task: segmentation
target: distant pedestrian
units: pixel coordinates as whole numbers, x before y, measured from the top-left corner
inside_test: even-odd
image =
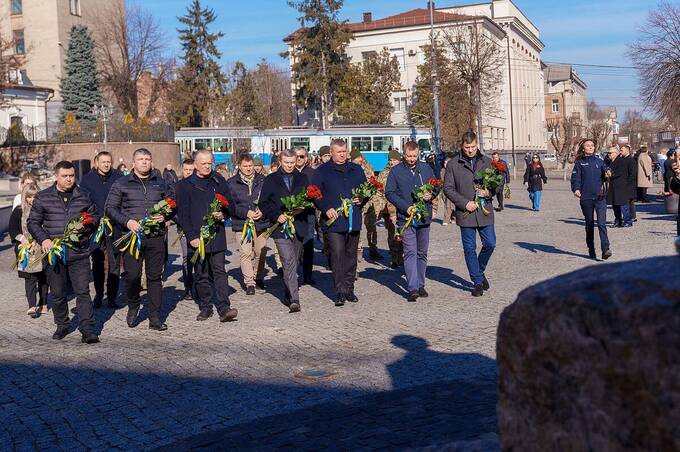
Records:
[[[670,180],[670,190],[675,193],[680,193],[680,153],[676,152],[672,157],[673,161],[671,168],[673,172],[673,176]],[[677,225],[677,236],[680,236],[680,200],[679,202],[678,208]]]
[[[167,164],[164,170],[163,171],[162,176],[168,186],[174,186],[178,181],[179,180],[177,175],[171,164]]]
[[[499,186],[496,194],[496,198],[498,202],[498,206],[495,210],[499,212],[504,210],[504,201],[505,189],[506,185],[510,183],[509,167],[508,163],[500,158],[500,154],[497,152],[492,152],[492,160],[497,161],[503,164],[505,168],[505,179],[503,184]]]
[[[637,188],[637,201],[645,203],[648,202],[647,197],[647,189],[653,187],[652,170],[652,160],[649,155],[647,146],[643,145],[640,150],[638,157]]]
[[[126,165],[124,163],[120,163],[117,168],[117,170],[126,176],[129,175],[130,172]]]
[[[609,187],[607,193],[607,198],[608,204],[612,205],[615,218],[614,227],[632,227],[632,220],[630,216],[629,202],[632,195],[630,188],[634,175],[627,160],[621,155],[619,149],[613,145],[608,152],[607,163],[611,171],[611,176],[609,180]]]
[[[620,148],[621,158],[626,160],[630,177],[627,186],[627,191],[629,196],[628,209],[631,222],[637,222],[636,213],[636,204],[635,206],[637,187],[637,161],[631,152],[631,148],[627,145],[622,145]]]
[[[666,154],[667,158],[664,160],[663,167],[663,171],[664,187],[663,192],[665,196],[669,196],[671,194],[670,185],[670,180],[674,177],[674,172],[672,168],[674,161],[674,156],[676,153],[676,149],[671,149]]]
[[[609,259],[612,255],[610,244],[607,233],[606,216],[607,209],[606,202],[606,189],[607,169],[603,160],[595,154],[595,145],[593,139],[585,139],[580,143],[577,153],[573,171],[571,177],[571,189],[575,197],[579,198],[581,208],[585,218],[586,242],[591,260],[596,258],[594,239],[595,215],[597,219],[597,225],[599,232],[603,260]]]
[[[532,209],[539,212],[542,195],[543,184],[547,184],[547,179],[544,167],[538,154],[534,154],[532,157],[532,161],[529,166],[527,166],[524,176],[524,184],[527,185],[527,189],[529,193],[529,197],[532,203]]]

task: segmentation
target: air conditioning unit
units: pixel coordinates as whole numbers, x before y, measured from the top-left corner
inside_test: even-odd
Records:
[[[416,51],[412,49],[413,50],[409,50],[408,55],[409,56],[414,57],[412,56],[416,56],[417,52]]]

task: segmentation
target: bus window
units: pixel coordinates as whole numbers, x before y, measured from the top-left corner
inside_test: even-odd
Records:
[[[386,137],[373,137],[373,151],[380,152],[388,152],[390,147],[393,147],[394,143],[393,137],[390,136]]]
[[[210,139],[201,139],[197,138],[198,139],[195,139],[195,151],[207,149],[208,147],[212,147],[212,140]]]
[[[353,137],[351,144],[351,149],[353,152],[356,148],[361,152],[371,152],[371,137]]]
[[[215,137],[214,142],[213,152],[228,152],[229,148],[229,138],[216,138]]]
[[[422,151],[430,151],[431,147],[431,145],[429,139],[428,139],[422,138],[424,139],[419,139],[418,142],[419,149]]]
[[[310,138],[308,137],[291,137],[290,140],[290,145],[291,149],[299,146],[304,147],[309,153],[310,147]]]
[[[231,152],[239,153],[243,151],[247,153],[251,153],[252,143],[250,138],[233,138],[233,151]]]

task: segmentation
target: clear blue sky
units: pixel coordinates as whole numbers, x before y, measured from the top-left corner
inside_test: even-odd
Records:
[[[626,43],[634,40],[638,28],[644,23],[649,9],[657,4],[656,0],[514,0],[516,4],[540,30],[540,36],[545,45],[542,57],[544,61],[604,65],[631,66],[625,55]],[[281,39],[297,28],[297,12],[287,6],[285,0],[202,0],[202,4],[213,8],[218,16],[212,29],[224,31],[225,37],[219,42],[224,66],[239,60],[250,66],[264,58],[283,67],[287,63],[277,55],[286,48]],[[602,105],[617,106],[621,117],[626,109],[639,105],[637,98],[637,76],[634,70],[595,68],[577,65],[578,70],[589,86],[588,95]],[[354,21],[360,21],[364,11],[371,11],[375,19],[426,6],[426,0],[346,0],[342,17]],[[156,16],[167,33],[169,52],[175,55],[180,54],[176,30],[178,26],[177,16],[183,15],[190,0],[130,0],[143,6]],[[478,0],[440,0],[435,3],[439,7],[474,3]]]

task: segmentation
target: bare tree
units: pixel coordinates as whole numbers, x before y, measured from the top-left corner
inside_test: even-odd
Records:
[[[664,128],[657,120],[647,118],[638,110],[632,109],[625,112],[623,120],[621,124],[620,136],[625,136],[629,137],[629,143],[632,149],[638,149],[642,142],[652,142],[654,137],[658,131]]]
[[[485,32],[481,23],[476,23],[471,25],[460,25],[446,29],[443,34],[443,41],[450,53],[455,73],[465,82],[469,91],[472,111],[476,112],[476,117],[479,145],[483,150],[483,113],[493,114],[497,111],[498,87],[502,81],[503,73],[501,69],[504,63],[503,55],[503,48],[495,35]]]
[[[136,5],[129,5],[127,10],[123,2],[111,2],[108,11],[99,15],[96,21],[96,51],[101,79],[106,90],[112,95],[120,109],[136,118],[152,114],[166,84],[170,65],[163,55],[166,38],[157,20],[147,11]],[[149,95],[146,104],[146,111],[139,112],[138,83],[145,73],[151,73],[152,86],[148,89]]]
[[[566,179],[568,164],[573,162],[579,143],[582,138],[584,128],[580,119],[573,117],[565,119],[557,118],[551,119],[546,122],[547,129],[550,134],[550,142],[554,149],[555,149],[557,164],[562,164],[564,181]]]
[[[672,123],[676,129],[680,129],[680,62],[680,29],[678,25],[680,21],[680,4],[663,0],[656,9],[650,11],[647,21],[639,30],[640,35],[636,42],[629,44],[628,55],[638,69],[641,88],[641,95],[646,105],[657,113],[659,117]]]

